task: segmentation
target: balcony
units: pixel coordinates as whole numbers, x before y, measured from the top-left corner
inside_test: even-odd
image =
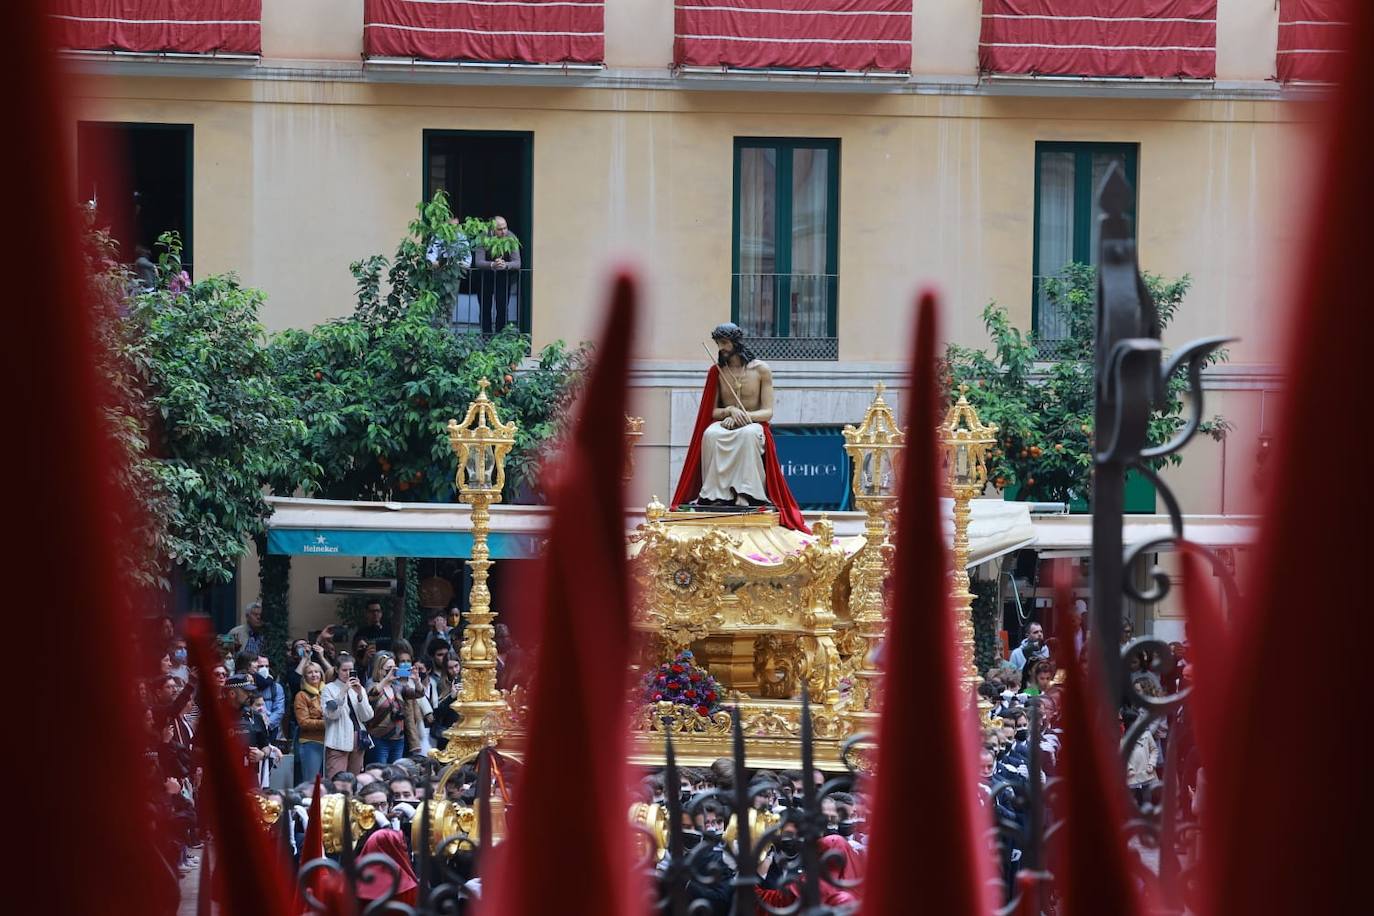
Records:
[[[836,327],[838,276],[833,274],[737,274],[731,276],[735,319],[745,332],[748,346],[759,358],[779,360],[838,360],[838,342]]]
[[[449,322],[454,331],[459,333],[478,332],[485,334],[495,333],[507,324],[516,324],[522,333],[529,333],[531,324],[531,311],[532,269],[508,270],[472,269],[460,285],[458,294],[451,307]]]

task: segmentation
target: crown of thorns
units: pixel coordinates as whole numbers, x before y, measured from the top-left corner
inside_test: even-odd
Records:
[[[744,337],[744,332],[739,326],[731,322],[727,322],[716,326],[711,333],[712,340],[726,339],[736,344],[741,343]]]

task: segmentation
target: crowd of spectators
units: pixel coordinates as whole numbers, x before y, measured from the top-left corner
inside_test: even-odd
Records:
[[[220,638],[221,658],[211,671],[211,688],[228,702],[244,752],[242,762],[262,792],[280,799],[292,856],[299,856],[315,777],[321,775],[326,791],[351,796],[376,811],[375,820],[357,841],[355,852],[381,852],[397,860],[402,901],[416,888],[410,828],[422,801],[441,793],[450,801],[474,805],[479,773],[472,764],[455,769],[440,789],[442,770],[429,756],[452,724],[461,671],[457,636],[447,612],[433,612],[409,638],[393,638],[380,602],[372,602],[352,633],[333,625],[290,642],[285,671],[278,672],[256,602],[246,609],[243,623]],[[980,690],[992,709],[984,730],[979,762],[981,800],[992,818],[1012,827],[990,846],[1010,891],[1024,853],[1014,831],[1027,828],[1026,788],[1032,776],[1031,715],[1038,714],[1041,779],[1051,779],[1059,766],[1064,673],[1040,623],[1031,623],[1016,647],[987,672]],[[140,685],[148,735],[149,772],[156,784],[158,835],[168,865],[194,869],[204,834],[195,809],[199,784],[197,678],[188,663],[186,641],[164,617],[152,639],[159,672]],[[666,771],[649,772],[634,789],[641,803],[666,807],[667,792],[680,794],[683,844],[697,866],[689,872],[672,871],[658,849],[660,882],[679,881],[714,914],[730,913],[737,850],[732,844],[736,774],[729,758],[705,768],[679,768],[680,786],[665,786]],[[823,904],[841,909],[853,905],[866,856],[869,803],[861,782],[818,799],[823,828],[819,882]],[[1187,737],[1187,716],[1180,712],[1141,729],[1126,759],[1126,785],[1137,806],[1159,805],[1165,779],[1176,779],[1180,796],[1196,807],[1204,780]],[[758,856],[758,900],[773,907],[791,907],[805,858],[795,824],[786,824]],[[1132,690],[1156,698],[1188,684],[1187,645],[1175,643],[1167,661],[1129,645],[1133,634],[1123,627],[1122,643]],[[753,817],[768,822],[803,804],[805,772],[759,770],[747,774]],[[522,659],[504,627],[497,625],[498,684],[509,687]],[[463,849],[434,865],[461,875],[472,897],[481,895],[471,850]],[[504,795],[518,784],[518,768],[507,760],[495,775]],[[1119,710],[1123,734],[1141,712],[1124,698]],[[1074,644],[1087,643],[1087,615]],[[810,775],[819,789],[826,777],[818,771]],[[1169,743],[1178,742],[1184,751],[1170,756]]]

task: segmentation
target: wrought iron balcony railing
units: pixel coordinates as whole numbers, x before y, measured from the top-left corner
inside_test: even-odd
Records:
[[[837,299],[838,277],[833,274],[811,274],[737,273],[732,278],[734,311],[749,340],[749,346],[760,358],[786,360],[834,360],[838,358],[837,319]]]
[[[461,283],[456,298],[450,306],[449,321],[454,330],[462,332],[477,331],[486,334],[494,333],[508,324],[515,324],[523,332],[529,332],[531,320],[532,269],[472,269]]]

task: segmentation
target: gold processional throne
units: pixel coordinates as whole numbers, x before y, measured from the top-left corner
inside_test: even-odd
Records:
[[[758,766],[788,768],[800,763],[801,689],[807,687],[811,703],[816,766],[839,769],[844,741],[859,729],[848,714],[854,674],[865,652],[849,608],[849,571],[865,537],[835,538],[833,523],[824,517],[815,523],[812,536],[780,527],[775,513],[729,514],[669,511],[655,499],[646,509],[646,521],[628,536],[632,573],[638,589],[632,625],[644,634],[636,667],[647,672],[687,647],[727,692],[720,709],[707,718],[690,707],[662,703],[640,706],[634,720],[633,761],[644,765],[663,762],[665,729],[671,730],[678,762],[696,767],[730,754],[733,709],[739,709],[750,761]]]

